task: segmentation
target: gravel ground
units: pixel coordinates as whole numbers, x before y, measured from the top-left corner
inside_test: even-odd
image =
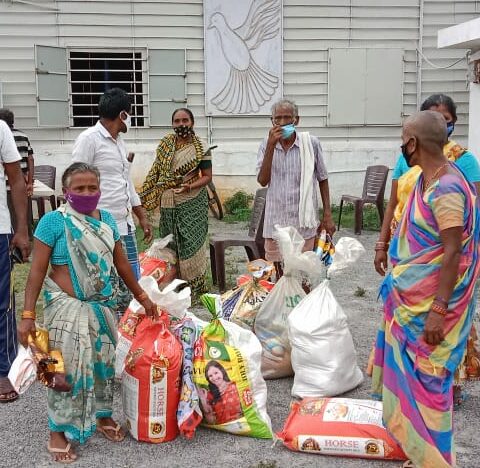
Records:
[[[320,467],[388,467],[401,466],[400,462],[369,461],[304,454],[289,451],[278,442],[274,446],[272,441],[251,439],[199,428],[194,439],[190,442],[179,437],[173,442],[157,445],[139,443],[128,437],[120,444],[110,443],[100,435],[93,436],[87,444],[78,448],[79,459],[74,465],[81,467],[180,467],[250,467],[261,468]],[[0,443],[0,467],[17,467],[30,466],[41,467],[54,466],[47,451],[46,397],[45,390],[37,384],[17,402],[1,406]],[[331,281],[331,288],[348,317],[357,352],[359,365],[364,370],[380,314],[380,304],[377,300],[377,291],[380,280],[372,265],[373,246],[378,234],[366,232],[357,237],[367,249],[367,253],[360,261]],[[480,385],[470,384],[468,389],[470,396],[462,409],[455,413],[455,426],[459,467],[478,467],[480,456]],[[292,379],[283,379],[268,382],[268,409],[275,432],[279,431],[288,413]],[[240,249],[231,249],[227,258],[227,271],[231,282],[234,275],[244,272],[246,257]],[[362,385],[345,396],[356,398],[369,398],[370,378],[366,378]],[[212,222],[211,232],[232,232],[245,227],[241,224],[229,225],[224,223]],[[120,403],[120,393],[117,388],[115,400],[115,415],[122,423],[123,419]],[[355,295],[356,288],[362,288],[366,291],[362,298]],[[351,231],[342,228],[341,235],[354,235]]]

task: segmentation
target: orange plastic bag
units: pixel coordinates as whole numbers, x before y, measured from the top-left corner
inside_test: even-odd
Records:
[[[118,327],[118,340],[115,352],[116,352],[115,363],[115,377],[120,380],[125,366],[125,361],[134,340],[137,334],[137,329],[146,316],[143,308],[135,299],[130,302],[129,308],[125,312],[120,320]]]
[[[383,407],[381,402],[370,400],[363,400],[340,398],[306,398],[299,402],[293,403],[289,415],[282,431],[276,435],[283,440],[285,446],[292,450],[318,454],[360,458],[405,460],[406,457],[399,445],[389,436],[382,422]]]
[[[171,249],[167,248],[168,243],[174,238],[171,234],[163,239],[159,239],[155,240],[147,251],[139,254],[140,268],[141,276],[152,276],[157,282],[161,289],[176,278],[177,270],[177,260],[175,252]]]
[[[183,351],[181,345],[175,336],[168,329],[168,317],[163,313],[157,322],[145,317],[137,327],[137,333],[125,362],[125,369],[122,375],[122,392],[123,408],[129,431],[134,439],[152,443],[161,443],[175,439],[179,433],[176,416],[180,393],[182,355]]]

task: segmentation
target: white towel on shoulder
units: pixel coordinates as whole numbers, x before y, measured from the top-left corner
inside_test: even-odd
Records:
[[[299,132],[301,169],[300,195],[299,208],[299,220],[300,228],[316,228],[318,224],[316,209],[314,201],[314,189],[313,177],[315,166],[315,161],[313,147],[309,132]]]

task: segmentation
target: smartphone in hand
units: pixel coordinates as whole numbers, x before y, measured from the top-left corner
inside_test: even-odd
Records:
[[[17,247],[16,247],[11,251],[10,255],[12,264],[24,264],[23,257],[21,250]]]

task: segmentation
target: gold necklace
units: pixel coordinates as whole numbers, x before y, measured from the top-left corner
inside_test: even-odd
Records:
[[[442,170],[443,169],[450,164],[450,162],[446,162],[436,170],[434,174],[426,181],[424,181],[424,186],[423,191],[427,190],[427,189],[433,181],[435,179],[436,179],[439,174]]]

